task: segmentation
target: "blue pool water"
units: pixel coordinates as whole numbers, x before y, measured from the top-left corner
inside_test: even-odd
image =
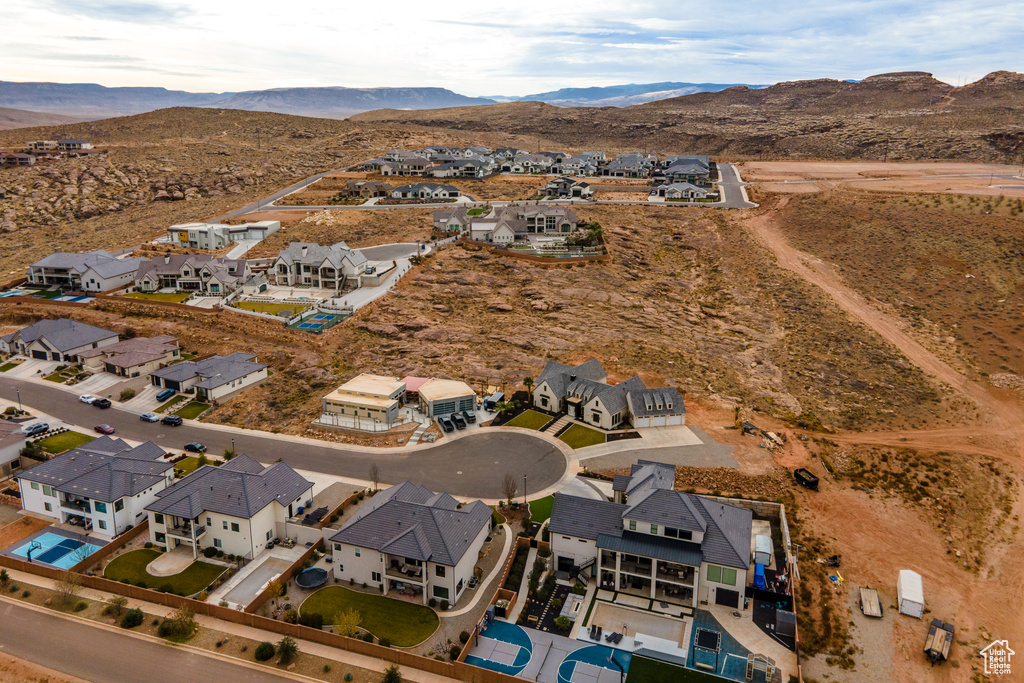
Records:
[[[517,625],[502,621],[494,621],[479,635],[504,642],[520,648],[512,664],[506,664],[470,654],[466,658],[466,663],[483,668],[515,676],[523,670],[532,658],[533,650],[533,643],[525,630]]]
[[[574,670],[579,662],[584,663],[618,672],[620,668],[608,660],[610,656],[621,666],[623,671],[628,672],[631,659],[631,653],[599,645],[594,645],[574,651],[568,654],[559,666],[558,673],[558,683],[571,683]]]
[[[6,292],[0,293],[0,298],[27,295],[29,292],[22,290],[10,290]]]
[[[12,554],[27,559],[29,549],[33,544],[37,543],[41,546],[32,550],[32,562],[46,564],[63,569],[69,569],[86,557],[97,551],[102,546],[86,543],[49,532],[46,532],[38,536],[28,539],[18,547],[8,551]]]

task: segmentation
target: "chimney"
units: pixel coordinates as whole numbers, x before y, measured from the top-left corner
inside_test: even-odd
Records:
[[[307,256],[308,248],[307,246],[303,246],[301,252],[302,257],[304,258]]]
[[[165,265],[170,263],[170,255],[169,253],[164,255],[164,261]]]
[[[576,381],[577,377],[578,376],[574,373],[573,373],[571,374],[570,375],[570,381]]]
[[[56,252],[54,253],[62,253],[63,251],[62,247],[56,247],[54,251]]]

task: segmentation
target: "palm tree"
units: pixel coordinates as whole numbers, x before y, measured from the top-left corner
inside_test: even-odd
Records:
[[[532,377],[527,376],[523,380],[523,384],[526,388],[529,394],[531,401],[532,401],[533,396],[532,394],[534,385],[534,381]]]

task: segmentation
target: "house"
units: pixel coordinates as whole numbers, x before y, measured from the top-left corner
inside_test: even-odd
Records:
[[[301,285],[329,289],[339,292],[347,286],[354,288],[360,286],[361,277],[366,271],[367,258],[360,252],[349,248],[344,241],[331,246],[323,246],[313,243],[292,242],[289,247],[280,252],[271,271],[276,285],[297,286]]]
[[[88,141],[80,139],[63,139],[58,141],[57,147],[61,151],[65,152],[87,150],[92,149],[93,146]]]
[[[322,407],[324,413],[337,414],[357,418],[364,418],[368,421],[385,423],[390,426],[397,418],[406,393],[406,385],[396,378],[363,373],[359,375],[324,397]]]
[[[0,165],[17,166],[30,166],[36,164],[37,156],[33,154],[15,153],[0,153]]]
[[[478,159],[465,159],[461,160],[444,163],[430,170],[429,175],[436,178],[446,178],[450,177],[461,178],[481,178],[489,174],[494,169],[494,164],[488,160]]]
[[[416,184],[404,185],[393,189],[390,196],[393,199],[443,199],[456,198],[460,196],[460,191],[454,186],[432,183],[414,183]]]
[[[122,288],[134,282],[139,265],[145,260],[141,258],[117,258],[103,249],[85,253],[66,253],[59,250],[28,266],[27,273],[28,283],[49,286],[57,286],[72,290],[87,292],[99,292]]]
[[[438,209],[433,212],[433,221],[434,229],[443,232],[454,232],[458,233],[468,231],[470,225],[472,221],[468,213],[469,209],[463,206],[443,209]]]
[[[115,344],[119,341],[118,333],[69,319],[44,319],[30,325],[19,331],[0,337],[0,352],[20,354],[35,359],[61,361],[72,363],[77,362],[79,353]]]
[[[357,181],[347,181],[344,193],[346,196],[353,197],[374,198],[372,197],[385,197],[389,195],[393,187],[389,184],[376,181],[359,180]]]
[[[469,237],[473,240],[498,244],[510,244],[520,237],[525,237],[527,232],[526,222],[520,218],[508,206],[496,209],[487,215],[473,217],[469,224]]]
[[[615,385],[607,384],[607,374],[596,358],[574,367],[550,360],[536,379],[533,401],[536,408],[555,413],[564,412],[573,418],[603,429],[616,429],[629,422],[636,428],[659,426],[681,425],[685,423],[685,408],[682,395],[674,388],[649,389],[637,375]]]
[[[499,148],[494,151],[493,156],[499,159],[511,159],[519,156],[528,154],[529,151],[515,148]]]
[[[614,482],[615,503],[556,493],[549,525],[551,544],[557,571],[571,573],[585,572],[597,577],[600,588],[656,601],[694,608],[701,602],[739,608],[751,562],[752,511],[706,497],[674,491],[675,466],[642,460],[632,466],[630,475],[617,475]]]
[[[154,292],[164,288],[212,296],[223,296],[235,290],[252,275],[247,261],[243,259],[231,259],[216,257],[206,254],[167,254],[162,257],[142,260],[138,268],[135,278],[135,285],[138,290],[145,292]]]
[[[298,510],[311,504],[314,485],[281,461],[266,467],[243,453],[218,467],[206,465],[158,493],[156,499],[146,505],[149,518],[150,541],[154,544],[169,551],[181,545],[189,546],[195,558],[206,548],[212,548],[247,559],[255,558],[279,532],[290,518],[298,514]]]
[[[195,389],[197,398],[202,401],[218,400],[268,378],[268,366],[257,362],[255,355],[242,352],[237,352],[224,356],[215,356],[199,361],[184,361],[149,373],[153,386],[185,392]]]
[[[687,182],[677,182],[667,185],[661,185],[651,192],[668,200],[696,201],[706,198],[708,194],[707,190]]]
[[[23,508],[27,511],[54,518],[61,524],[75,518],[91,532],[114,537],[145,520],[145,506],[174,481],[173,464],[166,461],[164,449],[149,441],[133,448],[120,439],[104,436],[42,462],[18,475]]]
[[[433,378],[419,386],[418,391],[420,410],[429,417],[449,415],[456,412],[469,411],[474,411],[476,407],[476,394],[470,386],[462,381]]]
[[[84,369],[91,372],[106,372],[123,377],[137,377],[166,366],[180,359],[180,350],[177,338],[167,335],[160,335],[152,338],[137,337],[99,348],[87,350],[79,353]]]
[[[422,595],[424,605],[432,599],[456,604],[467,587],[491,524],[491,509],[478,500],[463,505],[446,493],[436,493],[410,482],[404,482],[380,492],[371,498],[335,533],[327,539],[332,548],[334,580],[380,586],[384,595],[396,589]]]
[[[21,468],[20,455],[21,451],[25,446],[27,439],[26,435],[21,432],[22,425],[20,423],[3,420],[0,423],[0,476],[5,478]]]
[[[183,247],[213,250],[220,249],[242,240],[262,240],[280,229],[280,221],[259,221],[235,225],[225,225],[213,223],[189,223],[172,225],[168,229],[171,244]]]
[[[552,157],[539,154],[520,154],[509,160],[502,163],[501,168],[501,172],[516,173],[546,173],[554,165],[555,161]]]
[[[688,160],[682,160],[674,163],[663,171],[663,175],[672,182],[704,185],[708,185],[710,181],[710,170],[708,166],[696,161]]]
[[[58,149],[58,142],[55,140],[38,140],[36,141],[32,141],[27,144],[27,149],[31,152],[39,151],[46,152],[54,151]]]
[[[576,230],[581,224],[575,211],[569,207],[531,204],[533,205],[509,205],[505,210],[514,212],[515,217],[525,221],[526,227],[526,232],[538,234],[553,234],[566,235]]]
[[[593,197],[595,191],[590,184],[582,181],[578,181],[567,176],[563,176],[549,182],[538,190],[538,196],[552,198],[589,198]],[[562,172],[566,172],[564,168]]]
[[[657,161],[657,156],[649,154],[621,154],[615,160],[608,162],[602,170],[602,175],[617,177],[646,177],[650,176]]]
[[[557,163],[552,167],[552,171],[566,175],[593,175],[597,173],[599,169],[598,161],[585,155],[575,155],[564,159]]]
[[[380,169],[380,174],[384,176],[423,176],[434,167],[434,162],[427,158],[420,156],[414,156],[392,160],[388,160],[381,164]]]

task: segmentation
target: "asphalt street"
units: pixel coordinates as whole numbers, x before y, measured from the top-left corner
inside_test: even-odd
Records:
[[[165,448],[179,450],[187,443],[197,441],[207,446],[209,452],[218,454],[232,447],[264,463],[282,460],[294,468],[368,481],[370,464],[378,464],[382,484],[392,484],[409,480],[436,491],[446,491],[456,496],[498,499],[503,497],[502,480],[505,472],[511,472],[522,487],[523,474],[527,475],[526,490],[528,494],[555,484],[566,470],[566,459],[559,450],[540,438],[527,434],[479,429],[457,440],[442,439],[437,445],[415,447],[399,453],[365,453],[327,442],[316,444],[258,432],[229,431],[187,420],[179,428],[140,421],[138,414],[116,407],[101,409],[79,401],[77,395],[38,383],[0,376],[0,397],[17,401],[16,389],[20,389],[22,403],[28,409],[33,408],[72,424],[88,428],[105,422],[115,428],[117,436],[140,441],[152,441]]]
[[[366,247],[355,250],[363,254],[368,260],[377,261],[389,261],[398,259],[407,258],[416,254],[420,251],[420,244],[416,243],[397,243],[370,247]]]
[[[291,680],[273,673],[240,665],[224,659],[204,656],[185,649],[157,643],[51,614],[38,612],[23,606],[3,601],[0,605],[0,652],[27,660],[94,683],[179,683],[183,681],[211,680],[220,683],[275,683]]]

